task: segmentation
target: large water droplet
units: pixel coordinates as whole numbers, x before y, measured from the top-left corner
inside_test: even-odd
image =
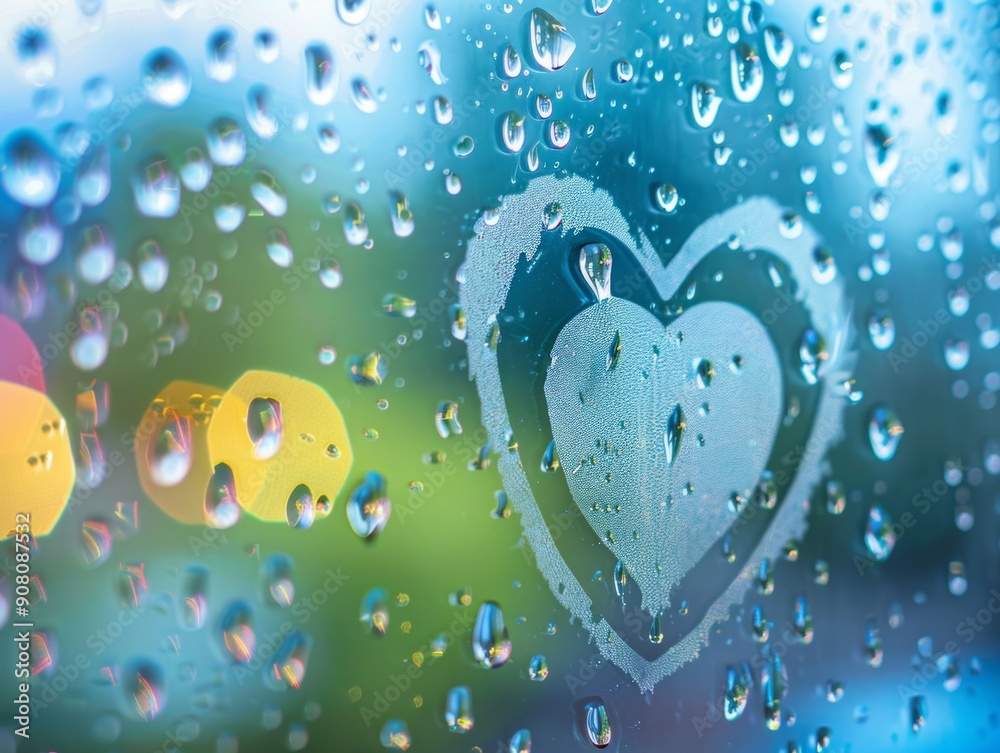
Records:
[[[295,631],[285,638],[270,664],[265,677],[269,686],[274,689],[299,689],[305,679],[312,642],[308,635],[300,631]]]
[[[584,279],[599,301],[611,298],[611,276],[613,259],[611,249],[603,243],[589,243],[580,248],[579,255],[579,267]]]
[[[692,113],[696,124],[703,128],[708,128],[713,125],[717,117],[720,106],[722,102],[722,98],[716,94],[715,89],[704,83],[693,83],[691,90],[691,99]]]
[[[190,417],[173,414],[170,419],[158,429],[153,441],[149,445],[147,461],[152,479],[160,487],[173,487],[184,481],[190,471],[194,461],[194,450],[192,444]]]
[[[825,340],[816,330],[809,328],[803,334],[799,348],[800,370],[802,375],[808,384],[816,384],[819,380],[824,363],[829,359],[829,354]]]
[[[286,521],[291,528],[308,529],[314,521],[316,510],[311,489],[305,484],[299,484],[293,489],[286,503]]]
[[[191,85],[190,76],[182,59],[170,48],[160,48],[150,53],[143,61],[141,72],[142,80],[151,100],[163,106],[173,108],[180,106],[188,97]]]
[[[226,117],[215,120],[210,126],[207,135],[207,145],[209,156],[214,163],[220,166],[237,166],[242,163],[246,155],[246,138],[244,132],[235,121]]]
[[[288,200],[284,190],[273,175],[265,170],[260,170],[255,176],[250,186],[251,195],[270,216],[281,217],[287,212]]]
[[[281,446],[283,432],[280,403],[274,398],[253,398],[248,408],[247,417],[247,428],[250,439],[254,446],[254,456],[260,460],[266,460],[276,455]]]
[[[374,635],[383,636],[387,633],[389,624],[388,599],[388,593],[383,588],[376,588],[371,590],[363,597],[360,620]]]
[[[865,544],[871,554],[879,561],[884,561],[889,557],[896,543],[896,535],[892,527],[892,520],[881,507],[876,505],[870,509],[866,522],[864,538]]]
[[[685,416],[679,402],[675,406],[668,419],[664,435],[664,442],[666,457],[666,461],[668,466],[673,464],[678,455],[685,427]]]
[[[256,651],[256,637],[253,627],[253,614],[250,605],[243,601],[236,601],[229,606],[223,616],[221,621],[223,645],[234,663],[243,664],[250,662]]]
[[[48,205],[55,196],[59,182],[59,167],[45,145],[33,131],[19,130],[8,136],[4,143],[3,154],[3,162],[0,166],[0,181],[7,192],[14,200],[25,206],[32,207],[42,207]]]
[[[166,157],[160,154],[155,154],[138,166],[133,176],[132,183],[136,206],[139,212],[148,217],[163,218],[175,216],[179,208],[181,195],[179,178],[170,165]]]
[[[236,74],[237,61],[236,34],[232,29],[222,28],[210,34],[206,44],[206,73],[210,79],[221,82],[229,81]]]
[[[158,717],[163,710],[167,700],[167,691],[165,674],[157,663],[147,659],[137,659],[130,662],[122,672],[120,683],[124,693],[126,705],[132,715],[143,721],[150,721]]]
[[[537,8],[531,11],[529,28],[530,46],[535,63],[544,70],[555,71],[565,66],[575,50],[576,45],[574,39],[566,30],[565,26],[544,10]]]
[[[386,481],[383,475],[375,471],[369,471],[365,476],[364,481],[354,490],[347,504],[347,515],[349,523],[356,534],[363,538],[371,538],[385,527],[391,512],[391,503],[387,496]]]
[[[304,53],[305,57],[306,93],[313,104],[322,106],[330,103],[336,93],[338,81],[336,65],[330,49],[324,43],[316,42],[306,46]]]
[[[87,153],[81,160],[74,179],[74,185],[75,193],[81,204],[92,207],[100,204],[107,198],[111,187],[110,154],[107,145],[101,144]]]
[[[459,686],[451,689],[447,695],[445,714],[445,722],[449,730],[453,732],[464,733],[469,731],[473,728],[474,722],[472,707],[471,691],[468,686]]]
[[[868,429],[869,438],[872,449],[877,459],[884,461],[890,460],[896,453],[904,428],[897,414],[890,408],[886,406],[878,406],[872,412]]]
[[[602,701],[596,700],[587,703],[584,707],[585,718],[584,725],[588,741],[596,748],[606,748],[612,741],[612,732],[609,715],[605,705]]]
[[[512,646],[505,624],[503,615],[499,604],[488,600],[480,606],[474,625],[472,633],[472,647],[473,655],[477,663],[486,668],[490,669],[499,667],[506,663],[511,656]]]
[[[756,51],[748,45],[741,43],[730,50],[730,65],[731,83],[734,96],[739,102],[750,103],[755,101],[761,92],[764,80],[762,63]]]
[[[227,464],[221,463],[216,465],[207,487],[204,506],[206,520],[212,528],[223,529],[231,527],[239,520],[242,510],[238,501],[234,477],[232,470]]]
[[[738,669],[728,666],[724,704],[724,715],[727,720],[731,721],[740,717],[746,708],[750,686],[752,682],[746,664]]]
[[[209,573],[206,568],[199,566],[193,566],[188,568],[184,575],[178,602],[180,625],[188,630],[198,630],[204,626],[208,615],[207,593],[208,587]]]
[[[48,83],[54,78],[57,68],[57,59],[56,48],[49,34],[44,30],[36,26],[26,26],[19,31],[16,36],[16,50],[17,58],[26,79],[35,86],[42,86]],[[46,14],[51,11],[46,10]]]
[[[351,25],[357,25],[362,23],[369,15],[372,5],[371,0],[336,0],[335,5],[338,16],[345,23]]]

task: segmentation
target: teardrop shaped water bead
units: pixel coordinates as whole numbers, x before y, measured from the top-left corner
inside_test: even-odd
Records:
[[[194,462],[194,449],[192,445],[191,424],[190,417],[173,414],[170,419],[159,427],[149,448],[147,459],[152,480],[160,487],[173,487],[181,483],[188,475]]]
[[[545,680],[549,674],[549,669],[545,656],[539,654],[531,658],[528,671],[530,680],[540,682]]]
[[[875,348],[881,351],[887,350],[893,345],[895,337],[895,324],[891,315],[887,311],[881,310],[872,313],[869,319],[868,328],[871,341]]]
[[[904,428],[897,414],[890,408],[886,406],[877,406],[873,411],[870,417],[868,431],[870,443],[876,458],[883,461],[889,461],[896,453]]]
[[[280,402],[274,399],[257,397],[251,401],[247,411],[247,431],[253,446],[254,456],[259,460],[266,460],[272,458],[281,448],[283,431]]]
[[[695,123],[702,128],[710,128],[715,122],[723,99],[718,96],[713,88],[703,83],[693,83],[691,90],[691,101],[692,113]]]
[[[273,93],[270,87],[262,84],[258,84],[250,87],[246,95],[245,112],[247,122],[253,132],[262,140],[268,141],[276,135],[279,129],[278,121],[274,111],[273,102]]]
[[[253,614],[250,605],[243,601],[235,601],[226,610],[221,620],[222,638],[224,647],[233,662],[239,664],[245,664],[251,661],[256,652],[256,637],[253,627]]]
[[[262,576],[267,592],[274,604],[283,607],[289,607],[294,599],[295,587],[292,579],[293,571],[293,564],[291,558],[283,554],[272,554],[264,562],[262,568]]]
[[[223,117],[215,120],[210,126],[207,133],[207,146],[209,157],[216,165],[232,167],[242,164],[246,155],[246,138],[245,134],[238,124],[230,118]]]
[[[181,195],[179,178],[170,165],[166,157],[161,154],[155,154],[137,168],[132,181],[136,207],[140,213],[148,217],[159,218],[173,217],[179,209]]]
[[[276,690],[297,690],[301,687],[306,675],[312,643],[311,637],[301,631],[295,631],[285,637],[269,665],[265,678],[269,687]]]
[[[884,125],[873,125],[866,128],[864,140],[864,152],[866,164],[870,174],[876,186],[887,187],[891,177],[899,165],[900,159],[900,150],[896,143],[896,139],[888,131]]]
[[[280,217],[286,213],[288,205],[287,197],[284,190],[271,173],[264,170],[259,170],[254,178],[250,186],[251,195],[264,210],[271,216]]]
[[[372,0],[335,0],[335,5],[338,16],[343,23],[350,25],[357,25],[362,23],[368,16],[371,10],[372,4]]]
[[[529,730],[525,729],[521,729],[512,736],[508,748],[508,753],[531,753],[531,736]]]
[[[316,507],[314,503],[311,489],[305,484],[299,484],[293,489],[286,503],[286,521],[291,528],[306,529],[310,528],[315,518]]]
[[[724,704],[724,715],[727,721],[732,721],[739,718],[745,710],[748,701],[749,681],[743,672],[728,666]]]
[[[486,601],[479,608],[473,628],[471,642],[474,659],[481,666],[488,669],[495,669],[506,663],[511,656],[512,646],[499,604],[491,601]]]
[[[876,505],[870,509],[866,522],[864,538],[866,547],[876,560],[883,561],[889,557],[896,543],[896,535],[893,529],[891,519],[883,509]]]
[[[224,463],[216,464],[206,492],[204,507],[206,520],[211,527],[218,529],[224,529],[232,527],[239,520],[242,510],[237,497],[234,475],[230,466]]]
[[[451,732],[463,733],[470,731],[474,725],[471,691],[468,686],[459,686],[451,689],[447,696],[445,712],[445,723]]]
[[[191,566],[186,571],[179,596],[180,624],[187,630],[198,630],[204,626],[208,615],[207,591],[208,591],[209,572],[206,568],[199,566]]]
[[[787,67],[792,57],[794,50],[794,44],[788,34],[776,26],[767,26],[764,31],[765,50],[768,58],[779,71]]]
[[[593,101],[597,96],[597,91],[594,72],[593,68],[588,68],[583,75],[581,82],[581,94],[586,101]]]
[[[378,636],[383,636],[387,633],[389,624],[388,601],[388,594],[386,590],[381,588],[376,588],[371,590],[363,597],[360,620],[366,626],[369,631]]]
[[[611,297],[611,278],[613,259],[611,249],[603,243],[590,243],[581,247],[579,253],[579,268],[585,280],[598,301],[605,300]]]
[[[49,211],[44,209],[33,209],[24,211],[18,230],[18,247],[23,258],[32,264],[41,266],[52,262],[59,254],[62,248],[64,236],[62,227],[58,224]]]
[[[385,476],[375,471],[369,471],[365,476],[364,481],[354,490],[347,504],[347,516],[351,527],[358,536],[367,539],[376,535],[385,527],[391,512],[391,503],[387,496]]]
[[[56,47],[48,33],[41,26],[27,25],[18,31],[14,40],[16,44],[15,52],[24,77],[34,86],[39,87],[49,83],[55,76],[57,69],[57,54]],[[11,30],[8,26],[5,32],[4,47],[7,48],[11,38]],[[49,13],[55,13],[59,8],[47,9],[41,15],[47,17]]]
[[[87,153],[81,160],[74,179],[74,188],[76,196],[84,206],[92,207],[100,205],[110,193],[111,181],[110,153],[107,145],[101,144]]]
[[[664,434],[664,443],[667,465],[669,466],[673,464],[678,455],[685,428],[685,417],[680,403],[677,403],[669,416]]]
[[[755,50],[748,45],[741,43],[730,50],[730,75],[733,94],[738,101],[744,103],[752,103],[757,99],[763,87],[763,67],[759,56]]]
[[[26,207],[42,207],[48,205],[55,196],[59,184],[60,172],[57,163],[47,148],[35,132],[26,130],[19,130],[9,135],[4,142],[0,175],[0,182],[11,198]]]
[[[588,740],[593,747],[603,749],[610,745],[612,738],[612,730],[607,709],[603,701],[593,701],[586,704],[584,708],[585,717],[584,726]]]
[[[560,463],[554,440],[552,440],[547,446],[541,461],[541,471],[550,473],[556,471],[560,468]]]
[[[541,68],[548,71],[558,70],[565,66],[574,52],[576,47],[574,39],[567,31],[564,25],[551,15],[540,8],[535,8],[531,13],[529,26],[530,46],[535,63]]]
[[[822,367],[829,358],[829,354],[825,340],[816,330],[809,328],[803,334],[799,348],[800,372],[808,384],[813,385],[819,381]]]
[[[524,117],[518,113],[514,112],[508,112],[501,118],[500,125],[500,135],[502,144],[507,151],[513,154],[520,152],[524,145],[525,137]]]
[[[132,715],[142,721],[151,721],[161,714],[167,703],[167,688],[165,674],[158,664],[149,659],[137,659],[129,662],[120,675],[119,682],[125,696],[126,705]]]
[[[236,35],[234,31],[228,28],[221,28],[211,34],[206,42],[206,59],[205,64],[207,76],[214,81],[223,82],[229,81],[236,74],[237,62]]]
[[[761,669],[761,683],[763,698],[763,707],[766,727],[773,732],[781,727],[781,707],[785,692],[784,668],[779,657],[772,654],[769,661]]]
[[[304,50],[305,64],[305,87],[308,98],[315,105],[321,106],[329,104],[336,94],[338,82],[336,65],[331,50],[327,45],[320,42],[315,42],[308,45]]]
[[[190,76],[183,61],[173,49],[161,48],[151,52],[143,61],[141,72],[143,85],[151,100],[164,107],[177,108],[188,98],[191,86]]]

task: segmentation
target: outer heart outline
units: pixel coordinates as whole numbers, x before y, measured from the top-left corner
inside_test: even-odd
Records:
[[[589,227],[608,233],[629,250],[651,280],[662,300],[668,300],[679,290],[693,268],[710,253],[734,237],[746,248],[765,248],[786,262],[798,285],[798,298],[810,315],[811,323],[830,342],[830,358],[817,388],[821,390],[812,431],[801,456],[800,466],[772,523],[740,571],[695,627],[654,660],[646,660],[617,635],[605,618],[594,620],[591,600],[560,554],[533,494],[517,452],[499,454],[498,465],[508,495],[521,518],[523,531],[554,596],[587,630],[603,656],[629,674],[643,692],[652,691],[657,683],[696,657],[708,640],[713,624],[727,619],[730,609],[742,603],[764,558],[777,559],[787,539],[805,534],[809,495],[822,475],[822,461],[828,449],[843,437],[841,416],[846,394],[839,384],[846,379],[854,356],[848,350],[851,317],[846,305],[841,274],[825,284],[816,283],[811,272],[812,253],[820,244],[818,234],[805,222],[796,238],[786,238],[779,230],[786,212],[770,198],[755,197],[712,217],[697,227],[665,267],[642,231],[634,232],[608,193],[584,178],[545,176],[533,180],[522,193],[503,198],[499,222],[478,221],[463,266],[460,301],[466,315],[470,378],[476,382],[485,427],[493,447],[504,447],[511,428],[495,350],[485,346],[491,329],[503,307],[522,253],[530,264],[545,232],[561,232],[564,238]],[[544,209],[554,201],[563,205],[563,219],[558,231],[544,231],[541,220]]]

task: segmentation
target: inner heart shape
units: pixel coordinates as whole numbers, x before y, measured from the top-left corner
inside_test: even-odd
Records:
[[[666,327],[646,309],[627,300],[612,298],[597,302],[574,316],[557,335],[544,388],[553,437],[572,497],[604,544],[622,561],[642,592],[642,609],[655,616],[668,607],[671,589],[731,527],[765,469],[780,425],[783,396],[780,362],[769,336],[757,318],[738,305],[709,301],[690,308]]]

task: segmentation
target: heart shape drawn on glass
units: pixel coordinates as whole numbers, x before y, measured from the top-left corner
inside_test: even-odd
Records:
[[[536,563],[559,602],[586,627],[603,656],[628,673],[644,692],[699,654],[715,623],[725,620],[788,542],[805,534],[811,492],[821,477],[826,450],[842,437],[842,415],[850,366],[850,322],[842,282],[813,229],[768,198],[752,198],[703,222],[664,265],[644,233],[633,229],[607,193],[581,177],[540,177],[478,222],[460,276],[469,363],[492,448],[500,448],[498,466]]]

